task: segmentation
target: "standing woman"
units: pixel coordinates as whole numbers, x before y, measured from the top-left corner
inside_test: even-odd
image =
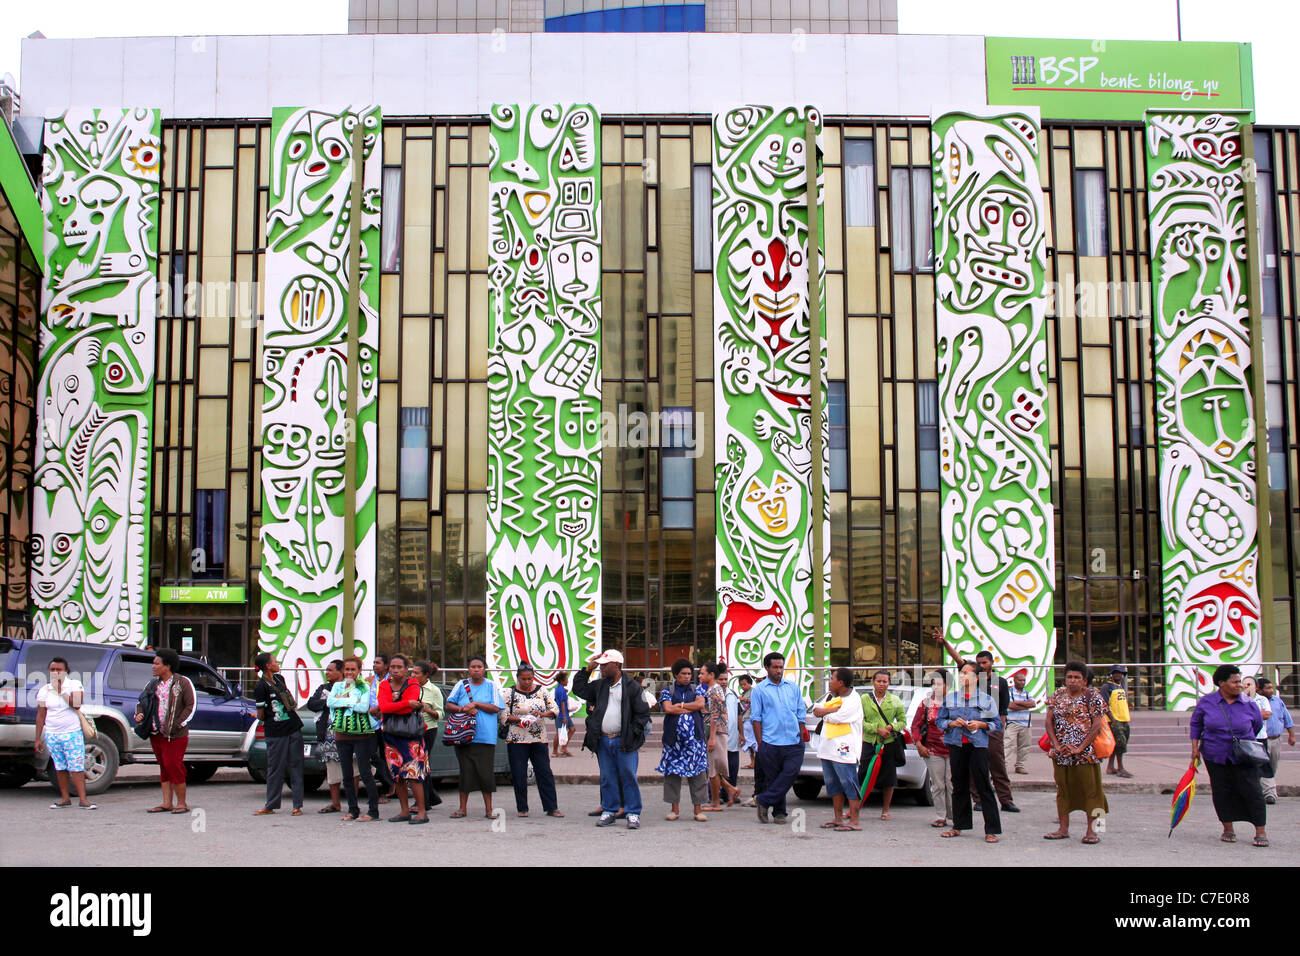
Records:
[[[196,706],[195,690],[189,679],[174,672],[180,665],[180,655],[172,648],[157,650],[152,667],[154,677],[140,695],[135,718],[138,725],[149,715],[150,743],[159,767],[163,802],[147,811],[151,813],[171,812],[182,813],[190,811],[186,802],[186,774],[183,759],[188,743],[188,725]]]
[[[388,673],[377,689],[378,706],[385,719],[384,731],[385,758],[396,784],[396,791],[400,807],[399,814],[388,819],[390,823],[424,824],[428,822],[424,786],[428,762],[423,740],[425,728],[420,683],[408,673],[408,662],[404,655],[395,654],[390,657]],[[408,786],[414,798],[416,811],[413,816],[408,803]]]
[[[557,709],[557,715],[555,719],[556,729],[556,735],[552,745],[551,755],[555,757],[572,757],[567,744],[571,739],[574,728],[574,722],[570,714],[569,695],[567,687],[569,675],[565,672],[560,672],[556,678],[556,686],[554,692],[554,698]],[[559,742],[562,729],[566,734],[564,743]]]
[[[420,686],[420,697],[425,728],[423,735],[423,741],[426,758],[431,754],[437,737],[438,722],[445,708],[442,692],[432,678],[437,673],[437,666],[428,661],[418,661],[411,666],[411,673]],[[441,804],[442,800],[426,767],[424,786],[426,811]]]
[[[937,722],[939,713],[946,695],[947,671],[939,668],[931,676],[931,690],[918,707],[911,726],[912,737],[916,742],[917,752],[926,762],[928,770],[929,790],[932,803],[939,815],[930,825],[936,828],[953,826],[952,793],[952,783],[950,771],[950,753]]]
[[[536,683],[534,668],[525,661],[517,667],[515,686],[506,693],[507,750],[516,799],[517,815],[524,818],[529,815],[527,769],[531,760],[543,809],[547,816],[559,818],[564,816],[558,809],[555,784],[547,751],[546,720],[558,716],[558,708],[550,690],[541,687]]]
[[[459,766],[459,809],[451,814],[451,819],[464,819],[467,815],[468,796],[472,792],[481,792],[484,798],[485,816],[492,818],[492,795],[495,791],[494,758],[498,737],[498,718],[504,702],[495,682],[486,677],[486,661],[477,655],[468,661],[469,677],[458,685],[447,701],[446,710],[450,713],[466,713],[476,715],[475,735],[471,742],[454,746]]]
[[[98,809],[86,798],[84,765],[85,741],[82,726],[83,717],[79,713],[84,694],[84,684],[69,676],[67,661],[61,657],[53,657],[48,666],[50,681],[41,687],[37,696],[37,711],[35,733],[35,748],[37,755],[47,748],[55,770],[61,797],[51,808],[65,808],[71,806],[69,791],[69,777],[75,789],[81,809]]]
[[[1107,706],[1098,691],[1090,686],[1091,676],[1083,662],[1072,661],[1066,664],[1065,685],[1048,699],[1045,719],[1057,789],[1058,829],[1043,836],[1050,841],[1068,839],[1070,812],[1077,810],[1085,812],[1086,832],[1081,842],[1086,844],[1100,843],[1094,829],[1096,821],[1108,812],[1108,803],[1102,786],[1101,763],[1093,749],[1093,740],[1102,728]]]
[[[755,770],[755,758],[757,746],[751,718],[753,678],[745,673],[738,677],[739,697],[738,721],[742,729],[741,749],[749,755],[749,761],[744,769]]]
[[[702,809],[708,797],[708,760],[705,741],[704,718],[705,699],[693,681],[693,671],[690,662],[684,658],[676,660],[672,666],[674,682],[660,693],[659,701],[664,714],[662,759],[655,770],[664,775],[664,800],[672,806],[665,819],[672,821],[679,819],[680,794],[683,778],[688,782],[693,805],[694,819],[699,822],[708,821]]]
[[[371,762],[375,746],[373,727],[369,716],[371,688],[360,676],[362,665],[361,659],[354,656],[343,661],[342,678],[331,686],[327,701],[341,768],[354,767],[366,791],[368,803],[368,815],[360,816],[355,779],[351,772],[344,772],[342,778],[343,791],[348,803],[348,812],[342,822],[372,822],[378,819],[378,789],[371,770]]]
[[[1221,841],[1229,843],[1236,842],[1234,823],[1239,820],[1249,821],[1255,828],[1254,847],[1267,847],[1269,843],[1266,833],[1266,806],[1261,786],[1259,766],[1237,751],[1236,741],[1252,741],[1264,724],[1258,705],[1245,699],[1239,667],[1226,663],[1214,670],[1213,679],[1218,691],[1199,698],[1190,720],[1190,735],[1192,742],[1192,759],[1203,758],[1210,778],[1214,809],[1223,826]]]

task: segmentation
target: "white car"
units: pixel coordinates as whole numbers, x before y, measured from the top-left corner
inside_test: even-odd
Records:
[[[907,762],[897,770],[898,781],[896,789],[912,791],[918,805],[927,806],[932,805],[928,784],[928,767],[916,750],[911,738],[910,727],[916,711],[926,696],[927,689],[910,686],[891,686],[890,691],[900,698],[906,709],[905,753]],[[799,775],[793,786],[794,795],[802,800],[813,800],[819,796],[823,787],[823,777],[821,763],[817,755],[819,737],[813,733],[819,719],[812,716],[810,708],[806,723],[810,734]],[[868,684],[853,688],[863,697],[872,693],[872,686]],[[864,709],[873,705],[869,701],[864,700]]]

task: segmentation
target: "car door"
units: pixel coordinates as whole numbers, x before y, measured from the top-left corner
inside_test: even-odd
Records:
[[[126,717],[130,725],[134,726],[134,715],[137,709],[139,696],[152,678],[152,664],[154,657],[153,653],[142,652],[117,651],[108,670],[104,689],[106,702],[119,709]],[[148,741],[131,732],[127,744],[133,753],[148,754],[152,751]]]
[[[186,756],[232,757],[238,754],[245,732],[252,721],[247,703],[234,694],[229,684],[213,670],[202,663],[188,659],[182,659],[179,672],[193,683],[196,697],[196,711],[190,723],[190,740]]]

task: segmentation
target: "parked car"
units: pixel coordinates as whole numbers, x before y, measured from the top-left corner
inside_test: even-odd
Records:
[[[309,791],[316,790],[325,779],[325,763],[316,753],[316,720],[319,715],[304,706],[297,711],[303,723],[304,757],[304,788]],[[436,781],[457,781],[459,776],[459,767],[453,747],[441,745],[443,725],[440,721],[437,737],[429,754],[429,776]],[[255,727],[249,727],[246,746],[249,773],[256,782],[265,783],[267,768],[267,753],[262,722],[257,722]],[[494,755],[494,773],[508,777],[509,767],[506,746],[499,742]],[[445,700],[455,690],[455,685],[439,685]]]
[[[792,787],[796,796],[804,801],[818,798],[823,786],[823,778],[820,760],[817,756],[818,736],[812,733],[819,719],[813,717],[810,708],[806,722],[810,734],[799,775]],[[906,759],[905,765],[899,768],[897,790],[910,791],[918,804],[924,806],[931,805],[932,801],[929,793],[927,764],[917,752],[908,729],[904,735]],[[906,725],[909,729],[915,713],[925,697],[927,689],[910,686],[891,686],[890,691],[898,696],[906,708]],[[855,686],[855,691],[864,697],[872,692],[872,685]],[[864,700],[864,707],[870,706],[870,702]]]
[[[89,795],[106,792],[122,763],[157,763],[150,745],[131,730],[138,697],[152,676],[153,653],[130,646],[0,638],[0,788],[16,788],[43,774],[54,783],[48,756],[34,751],[37,692],[47,679],[47,665],[52,656],[66,658],[71,675],[82,682],[86,689],[82,711],[100,732],[95,740],[87,742],[86,788]],[[220,766],[247,766],[246,738],[256,719],[256,707],[207,664],[193,658],[182,656],[179,672],[191,680],[196,690],[196,710],[190,724],[189,743],[185,759],[190,783],[208,781]]]

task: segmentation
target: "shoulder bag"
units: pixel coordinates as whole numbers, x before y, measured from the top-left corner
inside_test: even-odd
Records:
[[[157,699],[156,695],[157,677],[151,679],[139,696],[138,701],[138,709],[142,716],[142,720],[133,727],[133,731],[142,739],[148,740],[152,733],[153,724],[157,714]]]
[[[509,725],[505,717],[498,714],[498,739],[503,740],[507,739],[509,731]],[[516,692],[514,688],[511,688],[511,692],[510,701],[507,712],[508,715],[513,715],[513,709],[516,698]]]
[[[417,709],[406,713],[391,714],[386,717],[383,726],[383,732],[387,735],[398,738],[407,739],[420,739],[423,735],[424,729],[423,712]],[[393,704],[399,702],[410,682],[408,678],[399,689],[392,691],[393,697]]]
[[[1255,738],[1239,738],[1234,735],[1230,716],[1225,707],[1221,697],[1219,705],[1224,714],[1227,730],[1232,740],[1232,747],[1231,754],[1235,763],[1239,765],[1255,764],[1260,769],[1271,768],[1271,761],[1264,746]]]
[[[350,708],[335,708],[333,715],[332,726],[336,735],[340,734],[357,737],[370,735],[375,731],[368,713],[354,711]],[[354,682],[353,689],[362,685]],[[366,693],[368,697],[368,687]]]
[[[449,713],[444,723],[442,743],[448,746],[463,745],[472,743],[477,731],[477,715],[473,713],[456,712],[458,713]],[[469,697],[469,680],[464,680],[462,685]],[[448,699],[456,694],[454,690]]]
[[[878,741],[872,742],[875,749],[879,749],[888,757],[892,759],[895,767],[901,767],[905,765],[906,759],[906,753],[901,733],[896,730],[882,746]],[[869,696],[885,724],[892,728],[892,724],[884,715],[879,703],[875,700],[874,692],[864,696]]]

